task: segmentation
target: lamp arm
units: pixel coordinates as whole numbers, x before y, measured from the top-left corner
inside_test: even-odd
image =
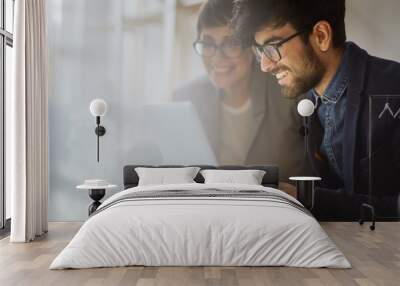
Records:
[[[304,157],[303,162],[301,168],[302,175],[307,176],[311,176],[309,168],[309,159],[310,161],[309,154],[309,137],[310,131],[309,124],[310,118],[309,116],[305,116],[303,117],[304,131],[303,135],[304,137]]]
[[[97,136],[97,162],[99,162],[99,133],[98,131],[96,132]],[[100,116],[96,116],[97,131],[98,129],[99,131],[100,121]]]
[[[305,145],[305,154],[307,161],[308,159],[308,152],[309,132],[309,117],[307,116],[306,116],[302,118],[304,118],[304,129]]]

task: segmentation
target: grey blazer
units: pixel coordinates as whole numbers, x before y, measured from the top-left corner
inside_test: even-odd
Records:
[[[298,100],[294,100],[285,98],[281,95],[280,88],[276,82],[270,75],[263,73],[255,66],[252,77],[252,88],[251,92],[252,100],[252,111],[255,123],[251,132],[252,142],[251,146],[246,157],[245,165],[258,164],[263,165],[268,164],[279,165],[280,181],[288,181],[288,176],[305,175],[305,170],[306,158],[304,154],[304,137],[299,133],[302,125],[301,119],[296,110]],[[218,153],[220,136],[220,110],[221,98],[220,93],[213,85],[206,75],[188,83],[177,90],[174,99],[176,101],[190,101],[196,108],[212,148],[216,154]]]

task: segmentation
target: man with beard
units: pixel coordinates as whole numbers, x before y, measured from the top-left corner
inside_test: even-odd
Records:
[[[399,216],[399,204],[400,180],[395,177],[400,175],[400,122],[387,117],[381,121],[374,120],[369,126],[369,107],[368,100],[371,95],[400,95],[400,64],[395,62],[372,56],[352,42],[346,42],[345,21],[345,0],[236,0],[232,23],[238,37],[244,42],[250,42],[264,72],[268,72],[275,76],[285,96],[292,98],[305,93],[313,101],[316,108],[311,118],[309,149],[309,158],[315,174],[324,178],[316,191],[314,214],[321,219],[354,219],[358,217],[361,203],[366,201],[369,188],[374,196],[374,204],[384,216]],[[370,126],[378,140],[369,146],[369,130]],[[373,162],[374,172],[370,174],[369,162]]]

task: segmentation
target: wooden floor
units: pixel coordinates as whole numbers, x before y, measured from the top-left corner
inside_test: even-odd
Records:
[[[0,286],[35,285],[66,285],[70,286],[81,285],[130,285],[143,286],[164,285],[168,286],[191,285],[224,285],[228,286],[243,285],[255,286],[268,285],[363,285],[380,285],[385,286],[400,285],[400,222],[394,222],[378,223],[376,231],[372,232],[368,229],[368,225],[360,226],[356,223],[341,223],[322,223],[323,227],[344,253],[352,264],[353,268],[348,270],[328,269],[311,269],[280,267],[134,267],[91,269],[85,270],[48,270],[48,266],[55,257],[59,253],[80,227],[81,223],[50,223],[50,229],[48,234],[34,242],[27,244],[10,244],[7,238],[0,241]]]

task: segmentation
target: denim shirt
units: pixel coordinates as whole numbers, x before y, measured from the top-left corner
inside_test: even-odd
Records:
[[[308,93],[308,97],[314,99],[315,101],[318,112],[318,117],[324,132],[320,148],[320,152],[328,162],[329,166],[343,183],[343,149],[344,127],[344,117],[347,99],[346,93],[349,80],[348,67],[349,49],[345,46],[344,52],[339,66],[335,74],[322,96],[318,95],[315,90],[310,90]]]

